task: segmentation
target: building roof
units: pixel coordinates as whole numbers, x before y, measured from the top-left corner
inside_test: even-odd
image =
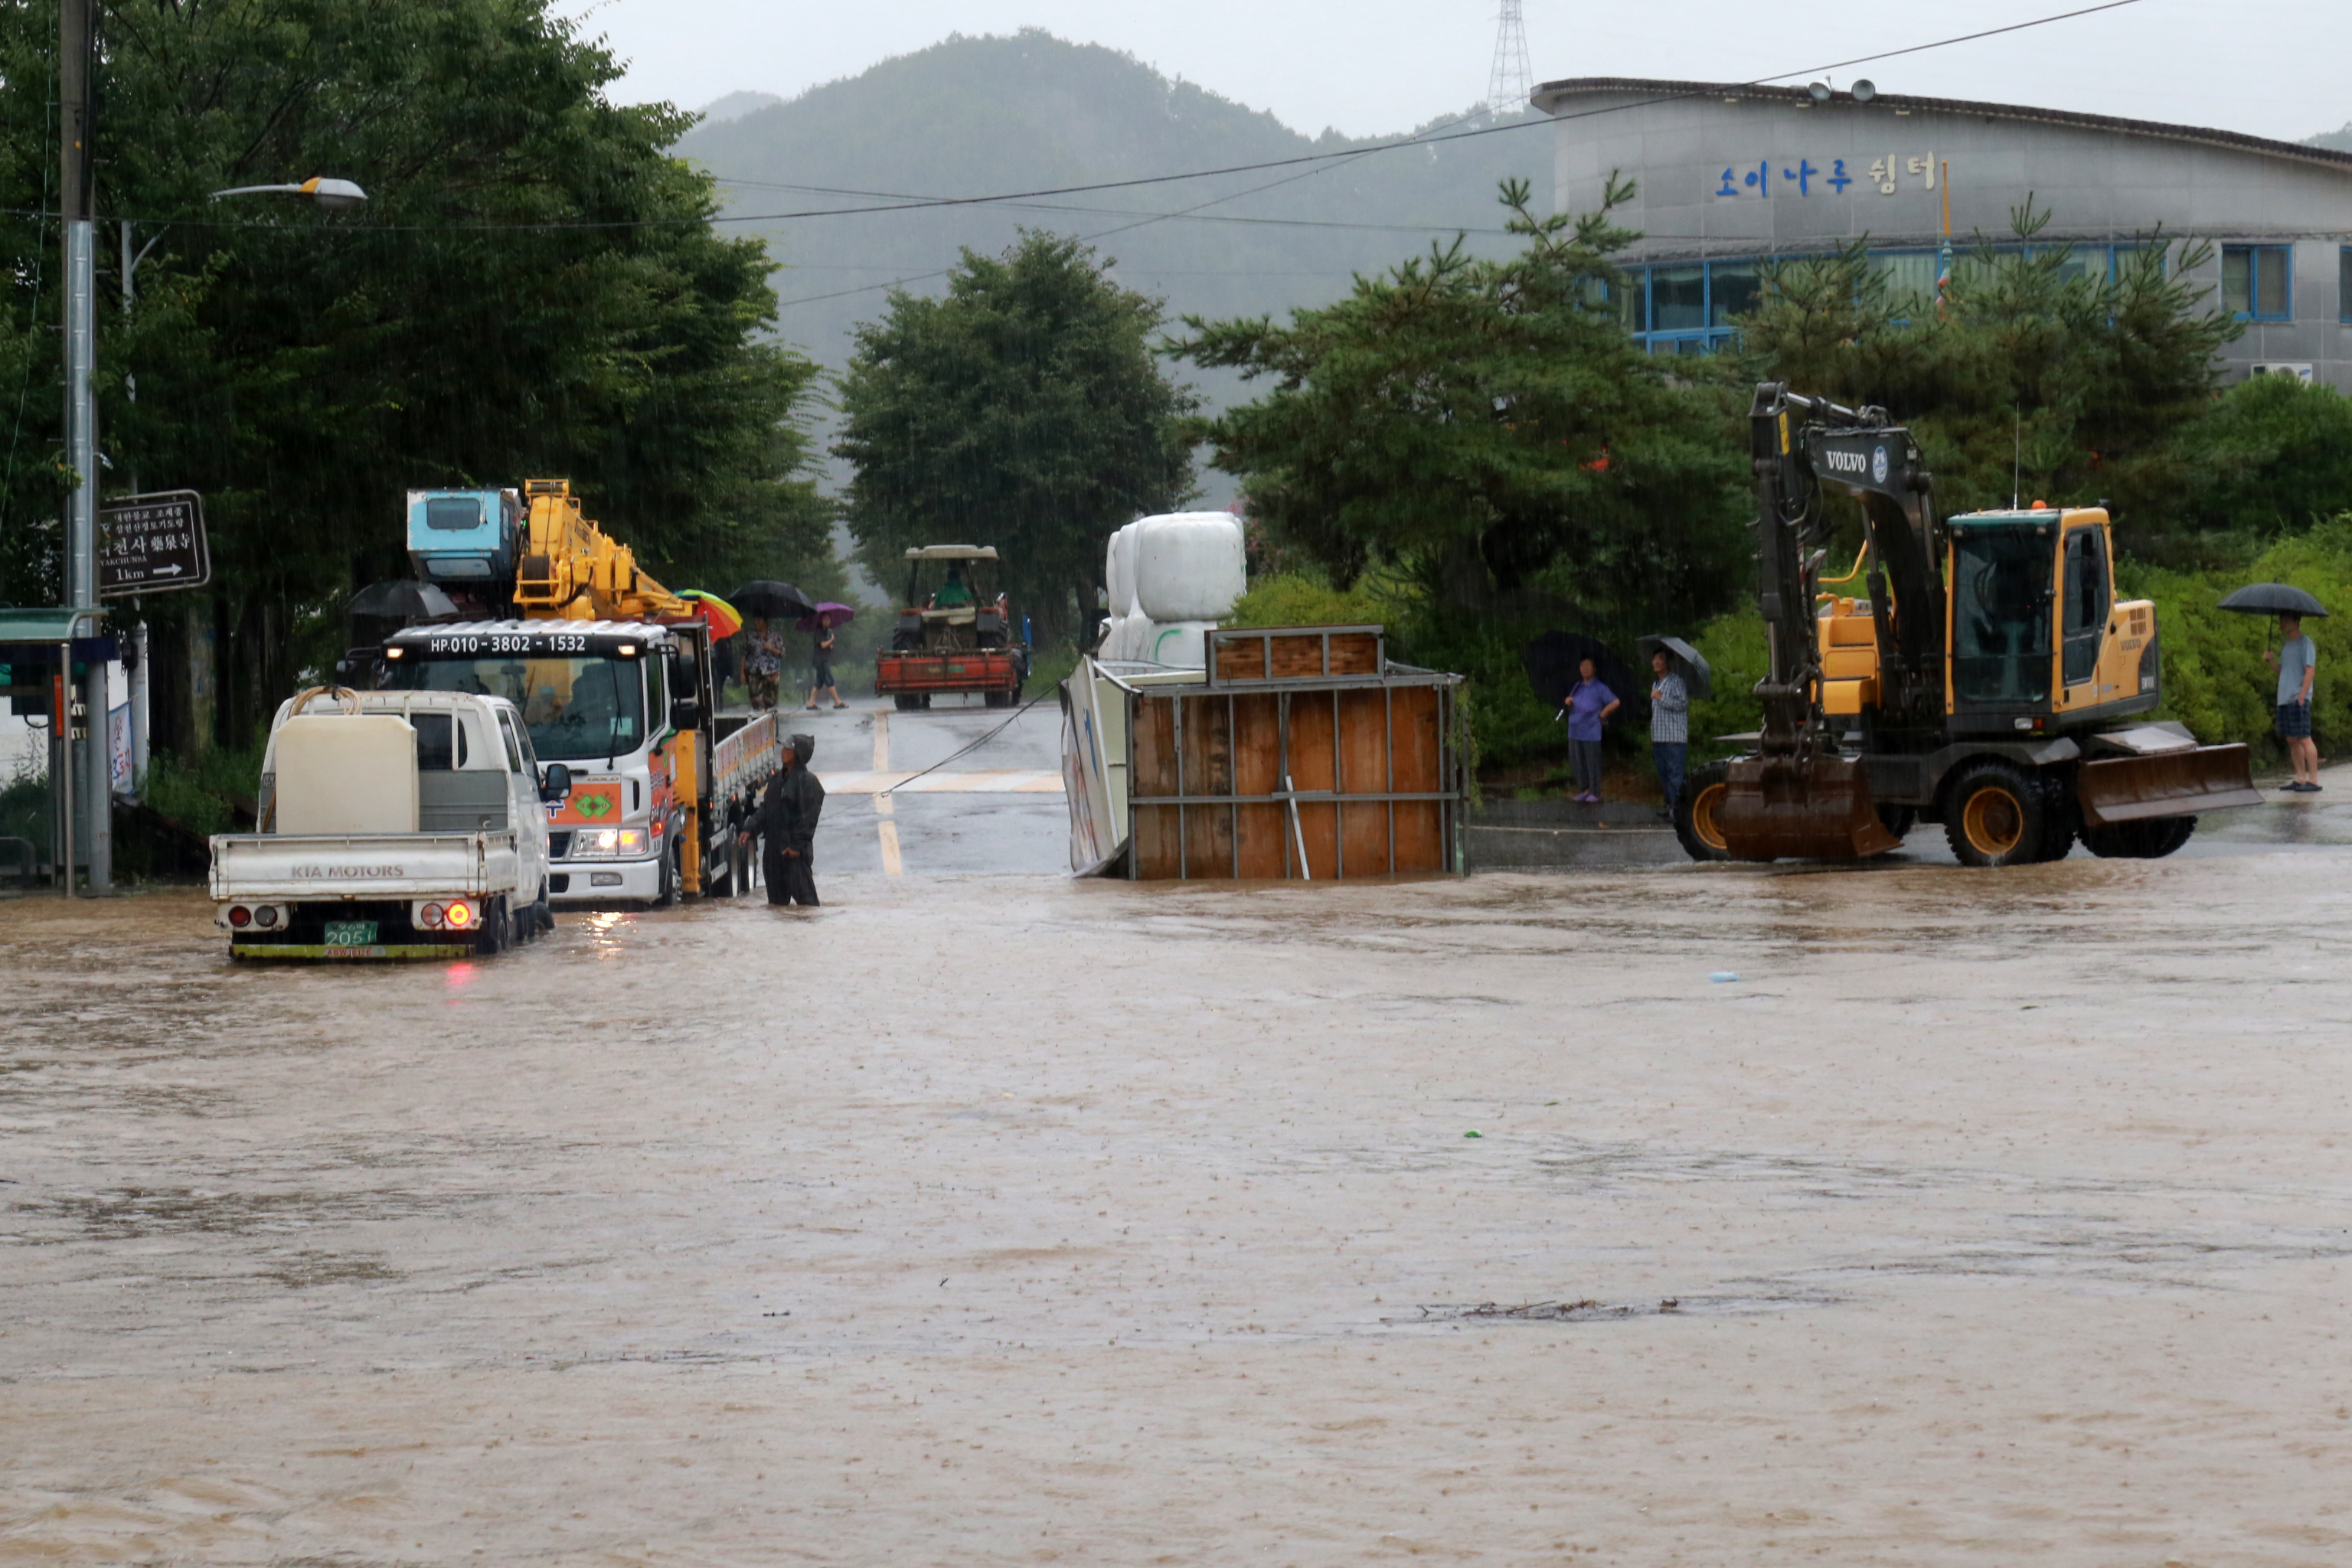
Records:
[[[1834,92],[1830,102],[2068,127],[2242,151],[2319,165],[2352,175],[2352,153],[2214,129],[2134,120],[2037,106],[2013,105],[1879,92],[1868,100],[1857,100],[1850,91]],[[1652,95],[1655,102],[1703,99],[1811,106],[1816,102],[1807,88],[1643,79],[1580,78],[1543,83],[1531,96],[1534,105],[1557,118],[1575,118],[1559,110],[1563,101],[1583,95],[1635,93]]]

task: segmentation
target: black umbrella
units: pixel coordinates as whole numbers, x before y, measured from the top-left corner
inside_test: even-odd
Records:
[[[2285,584],[2270,583],[2250,585],[2232,592],[2220,601],[2218,608],[2242,613],[2259,615],[2292,615],[2306,617],[2326,618],[2328,612],[2313,595]]]
[[[1637,708],[1646,703],[1647,685],[1637,680],[1625,662],[1597,637],[1555,629],[1542,634],[1523,648],[1523,662],[1535,692],[1548,706],[1559,707],[1580,679],[1580,662],[1588,657],[1595,662],[1597,678],[1622,700]]]
[[[353,595],[349,609],[353,616],[415,621],[453,617],[458,614],[457,608],[446,594],[431,584],[409,580],[377,582]]]
[[[1685,640],[1668,636],[1647,636],[1639,639],[1637,647],[1646,658],[1663,649],[1675,664],[1680,666],[1690,695],[1701,699],[1711,698],[1711,668],[1705,658]]]
[[[772,620],[782,617],[796,619],[804,615],[813,615],[816,607],[815,603],[793,584],[771,580],[757,580],[739,586],[724,595],[729,604],[746,616],[756,616]]]

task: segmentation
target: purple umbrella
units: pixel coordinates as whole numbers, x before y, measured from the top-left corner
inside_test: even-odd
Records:
[[[799,630],[815,630],[819,616],[829,616],[833,626],[836,627],[846,625],[856,615],[855,607],[833,602],[819,604],[813,611],[800,616],[795,624]]]

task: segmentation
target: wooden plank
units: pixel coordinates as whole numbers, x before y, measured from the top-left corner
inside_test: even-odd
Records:
[[[1226,699],[1219,697],[1182,697],[1183,793],[1189,796],[1227,795],[1235,793],[1233,749]],[[1225,807],[1187,807],[1183,825],[1185,869],[1191,878],[1213,879],[1230,878],[1234,854],[1233,813]]]
[[[1338,693],[1341,779],[1349,793],[1378,794],[1387,790],[1389,738],[1387,694],[1381,689],[1353,689]],[[1339,809],[1342,864],[1349,878],[1388,874],[1392,868],[1389,863],[1388,810],[1385,803],[1342,804]],[[1340,638],[1334,637],[1334,658],[1338,658]]]
[[[1220,633],[1212,638],[1215,652],[1214,680],[1219,683],[1265,679],[1266,645],[1264,637],[1251,634]]]
[[[1263,691],[1232,698],[1234,730],[1232,748],[1234,794],[1247,795],[1271,795],[1281,789],[1279,699],[1276,694]],[[1245,879],[1276,879],[1285,876],[1287,813],[1278,802],[1261,805],[1244,805],[1235,813],[1239,875]]]
[[[1334,633],[1329,637],[1330,667],[1326,673],[1332,676],[1381,675],[1381,637],[1372,633]]]
[[[1331,701],[1326,691],[1291,693],[1289,723],[1290,762],[1293,788],[1301,791],[1329,791],[1334,787],[1336,750]],[[1299,826],[1306,842],[1307,868],[1315,880],[1331,879],[1338,871],[1336,807],[1330,803],[1302,803],[1298,808]]]
[[[1176,793],[1173,700],[1142,695],[1136,700],[1136,730],[1130,742],[1130,795],[1172,795]],[[1138,805],[1133,807],[1132,852],[1138,879],[1173,879],[1180,875],[1176,807]]]
[[[1270,663],[1273,678],[1279,679],[1318,679],[1327,673],[1323,665],[1324,637],[1318,633],[1275,635],[1270,637]]]
[[[1443,777],[1440,693],[1432,687],[1399,687],[1392,690],[1395,731],[1392,743],[1395,790],[1400,793],[1434,793],[1445,787]],[[1395,809],[1395,869],[1401,872],[1440,871],[1447,868],[1441,807],[1437,802],[1402,802]]]

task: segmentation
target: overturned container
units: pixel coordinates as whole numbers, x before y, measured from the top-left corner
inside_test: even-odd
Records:
[[[1463,775],[1457,676],[1392,663],[1385,658],[1384,629],[1373,625],[1205,630],[1199,670],[1085,660],[1063,688],[1066,795],[1070,806],[1073,871],[1141,879],[1339,879],[1462,871]]]

